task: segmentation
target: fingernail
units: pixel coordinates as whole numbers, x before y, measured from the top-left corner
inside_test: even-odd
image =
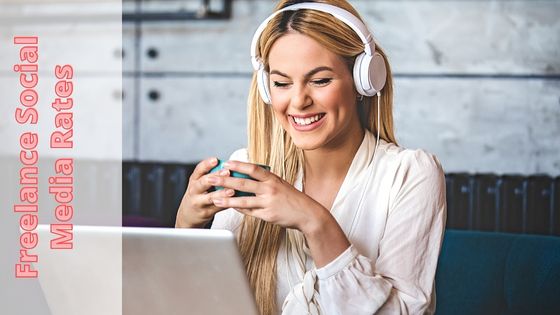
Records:
[[[216,159],[215,157],[211,159],[210,162],[212,165],[216,163],[217,161],[217,157]]]
[[[229,162],[225,162],[223,165],[224,168],[231,168],[232,164]]]
[[[217,205],[219,205],[223,204],[223,199],[217,198],[218,199],[213,199],[213,203]]]
[[[227,189],[225,193],[226,193],[226,195],[230,196],[234,194],[234,190],[232,189]]]
[[[218,174],[223,176],[228,175],[229,171],[227,170],[222,170],[219,172],[220,173]]]

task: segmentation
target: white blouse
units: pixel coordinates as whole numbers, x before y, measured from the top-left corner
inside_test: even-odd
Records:
[[[277,296],[278,314],[288,315],[313,314],[311,299],[316,300],[321,314],[433,314],[435,310],[435,273],[446,221],[445,177],[441,165],[435,156],[424,151],[406,149],[381,140],[373,158],[376,139],[370,131],[366,130],[364,138],[354,158],[332,206],[331,212],[345,233],[351,244],[349,248],[327,265],[318,269],[314,267],[311,257],[307,256],[305,276],[301,274],[294,257],[286,252],[286,243],[282,243],[277,260]],[[211,228],[232,230],[236,234],[244,215],[230,208],[216,214]],[[248,161],[247,149],[239,149],[230,156],[232,160]],[[303,173],[301,168],[294,186],[301,191]]]

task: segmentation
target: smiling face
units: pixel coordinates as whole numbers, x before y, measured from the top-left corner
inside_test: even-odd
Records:
[[[320,148],[331,149],[341,146],[347,138],[361,133],[362,129],[359,121],[356,101],[357,93],[354,87],[352,75],[343,58],[330,51],[308,36],[298,33],[289,33],[277,39],[271,48],[268,60],[270,72],[270,87],[273,111],[276,117],[283,127],[290,135],[295,145],[304,150],[312,150]]]

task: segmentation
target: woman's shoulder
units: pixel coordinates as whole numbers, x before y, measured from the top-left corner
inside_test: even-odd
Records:
[[[396,171],[405,175],[411,175],[411,173],[421,175],[425,175],[429,174],[439,176],[443,176],[443,168],[439,160],[436,155],[424,149],[420,148],[413,149],[400,146],[396,144],[387,142],[382,140],[380,143],[379,148],[384,152],[382,159],[384,159],[388,162],[396,166]]]
[[[433,154],[423,149],[413,149],[401,147],[391,143],[387,143],[384,147],[382,159],[386,160],[389,171],[385,173],[385,178],[390,184],[389,204],[397,204],[401,201],[412,198],[418,201],[423,200],[424,203],[432,201],[439,205],[434,211],[440,209],[445,206],[445,176],[443,168],[438,158]],[[394,211],[393,207],[390,212]]]

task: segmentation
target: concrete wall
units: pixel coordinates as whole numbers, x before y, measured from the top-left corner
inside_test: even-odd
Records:
[[[351,1],[360,12],[389,57],[395,76],[395,122],[398,141],[408,148],[424,148],[438,156],[447,172],[540,173],[560,175],[560,18],[560,1],[365,1]],[[252,68],[249,59],[249,45],[255,28],[271,11],[276,2],[234,0],[232,19],[225,21],[195,21],[127,23],[123,26],[124,70],[123,155],[125,159],[192,162],[214,155],[226,158],[233,150],[246,145],[246,100]],[[129,6],[129,10],[166,11],[197,7],[198,1],[174,2],[145,1],[141,7]]]

